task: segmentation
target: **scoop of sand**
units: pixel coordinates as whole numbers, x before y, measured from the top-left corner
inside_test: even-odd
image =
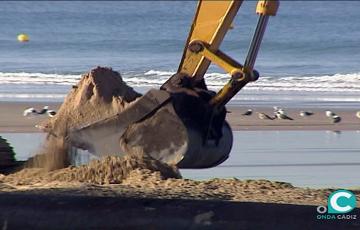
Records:
[[[65,99],[58,112],[57,115],[42,125],[46,131],[52,132],[55,135],[60,136],[64,136],[69,129],[78,127],[84,124],[94,122],[103,118],[111,116],[121,112],[132,102],[142,95],[135,91],[124,82],[120,74],[110,68],[98,67],[84,74],[78,84],[74,86]]]
[[[70,161],[68,157],[69,147],[67,140],[67,135],[70,129],[77,128],[90,123],[100,120],[105,117],[109,117],[121,112],[132,102],[142,95],[136,92],[123,81],[121,75],[110,68],[98,67],[84,74],[78,84],[74,86],[65,99],[58,112],[55,116],[39,126],[42,130],[48,133],[47,139],[38,155],[29,160],[28,165],[32,167],[41,167],[47,170],[51,170],[63,168],[70,165]]]

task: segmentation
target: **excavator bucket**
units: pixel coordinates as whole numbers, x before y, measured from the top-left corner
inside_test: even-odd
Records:
[[[171,94],[163,90],[151,90],[132,104],[124,111],[116,115],[94,123],[72,130],[68,135],[71,145],[78,148],[87,150],[91,153],[98,156],[111,155],[138,154],[138,153],[150,155],[153,158],[172,165],[176,165],[181,168],[203,168],[212,167],[221,163],[226,160],[231,149],[232,143],[232,133],[229,126],[226,122],[222,128],[223,136],[216,141],[210,140],[204,142],[203,133],[200,126],[196,125],[185,125],[174,109],[172,102]]]

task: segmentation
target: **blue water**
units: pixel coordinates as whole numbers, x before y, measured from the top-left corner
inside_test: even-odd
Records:
[[[356,141],[360,138],[360,132],[353,131],[339,132],[315,131],[239,131],[234,133],[234,144],[229,159],[219,166],[210,169],[180,170],[183,177],[192,179],[229,178],[235,177],[241,179],[264,179],[289,182],[296,186],[319,188],[323,187],[350,188],[360,187],[360,178],[359,174],[360,166],[360,142]],[[25,160],[35,154],[40,147],[45,135],[40,133],[26,134],[28,133],[0,133],[0,136],[7,139],[9,143],[13,146],[18,160]],[[90,159],[85,153],[80,160],[83,162]]]
[[[76,83],[82,73],[97,65],[110,66],[122,73],[125,80],[135,87],[158,87],[177,69],[196,6],[196,2],[155,2],[151,1],[139,2],[68,2],[0,2],[0,20],[1,24],[0,43],[0,100],[41,100],[45,99],[62,100],[72,84]],[[305,2],[282,1],[277,16],[271,18],[256,65],[263,77],[256,83],[248,85],[242,94],[234,99],[256,101],[256,94],[277,95],[280,101],[283,96],[290,96],[291,101],[303,102],[304,91],[307,95],[315,95],[312,99],[320,104],[323,100],[340,103],[343,99],[354,106],[359,103],[360,83],[360,16],[358,12],[360,2],[353,1]],[[257,19],[255,12],[256,1],[245,1],[234,22],[235,29],[229,31],[222,45],[221,49],[242,63],[244,59]],[[217,89],[226,82],[228,77],[221,69],[212,66],[207,77],[209,86]],[[23,44],[15,40],[18,33],[28,33],[31,39],[29,43]]]

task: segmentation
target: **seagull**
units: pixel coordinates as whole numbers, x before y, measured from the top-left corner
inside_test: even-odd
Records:
[[[42,110],[39,111],[41,112],[37,112],[37,114],[42,115],[47,113],[49,107],[48,106],[44,106]]]
[[[334,112],[330,111],[325,111],[326,116],[330,118],[335,117],[333,116],[337,116]]]
[[[253,113],[252,109],[249,109],[241,115],[246,116],[248,116],[252,115],[252,111]]]
[[[286,112],[282,109],[280,109],[276,112],[280,114],[286,115]]]
[[[273,106],[273,108],[275,112],[279,110],[280,109],[282,109],[277,106]]]
[[[310,111],[302,111],[298,114],[302,117],[305,117],[313,115],[314,113]]]
[[[277,116],[276,114],[280,113],[281,114],[286,115],[286,113],[284,109],[282,108],[280,108],[276,106],[272,107],[274,108],[274,115]]]
[[[264,113],[258,113],[258,115],[259,119],[266,120],[274,120],[274,118],[269,116],[270,115],[268,115]]]
[[[23,115],[24,116],[28,116],[37,114],[37,111],[32,107],[30,108],[28,108],[24,110]]]
[[[54,117],[56,115],[56,111],[47,109],[49,108],[48,106],[44,106],[40,111],[38,111],[34,108],[33,107],[25,109],[23,113],[23,116],[28,116],[32,115],[36,116],[41,115],[48,115],[50,117]]]
[[[274,115],[279,119],[286,120],[294,120],[294,119],[290,117],[283,113],[278,112]]]
[[[278,112],[279,110],[283,110],[282,109],[276,106],[273,106],[274,114]]]
[[[341,121],[341,117],[340,117],[336,115],[331,117],[332,118],[332,122],[335,123],[339,123]]]
[[[359,110],[356,114],[356,117],[360,119],[360,112]]]
[[[47,110],[47,115],[50,117],[54,117],[56,115],[56,111],[52,110]]]

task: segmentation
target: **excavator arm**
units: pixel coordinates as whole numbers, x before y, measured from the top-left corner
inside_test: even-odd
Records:
[[[176,165],[180,168],[202,168],[213,167],[223,162],[228,158],[233,142],[231,128],[225,120],[226,113],[225,104],[243,87],[249,82],[257,80],[259,74],[254,69],[255,60],[263,37],[269,16],[275,15],[279,4],[277,0],[262,0],[258,2],[256,11],[259,15],[259,20],[250,45],[246,59],[243,65],[224,53],[219,48],[243,1],[210,1],[200,0],[196,12],[177,73],[164,83],[160,90],[151,90],[134,102],[124,111],[91,124],[85,124],[71,131],[68,138],[73,146],[87,150],[96,155],[112,154],[119,155],[135,153],[142,153],[169,164]],[[207,89],[204,76],[211,62],[217,65],[230,74],[229,81],[219,92],[215,93]]]
[[[194,85],[203,79],[206,72],[211,62],[215,63],[229,73],[231,77],[230,81],[226,84],[210,102],[214,106],[223,106],[243,87],[250,81],[256,81],[259,77],[258,72],[253,70],[255,62],[267,24],[269,16],[275,16],[279,5],[279,0],[259,0],[255,11],[259,16],[258,23],[252,39],[244,65],[240,64],[229,56],[222,52],[219,48],[237,13],[243,1],[208,1],[200,0],[195,15],[178,70],[179,73],[185,74],[193,78]]]
[[[209,44],[208,49],[215,53],[218,50],[238,11],[243,1],[206,1],[200,0],[198,5],[188,38],[187,39],[182,58],[179,66],[178,71],[194,78],[194,82],[202,80],[211,62],[211,61],[202,55],[198,55],[189,49],[190,44],[194,41],[200,41],[204,43]]]

